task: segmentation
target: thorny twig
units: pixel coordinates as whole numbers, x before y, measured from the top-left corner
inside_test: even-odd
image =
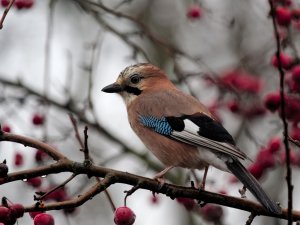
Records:
[[[80,137],[79,133],[78,128],[75,117],[70,113],[68,114],[69,116],[69,118],[71,122],[75,132],[75,137],[79,143],[82,149],[84,148],[84,145]]]

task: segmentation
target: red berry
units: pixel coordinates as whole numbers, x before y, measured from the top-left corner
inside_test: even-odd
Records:
[[[292,17],[292,13],[290,9],[283,7],[278,7],[276,10],[276,20],[279,25],[283,26],[287,26],[291,23]]]
[[[249,171],[256,179],[260,179],[262,177],[264,170],[264,168],[259,164],[257,163],[255,163],[251,165],[248,170],[249,170]]]
[[[24,6],[26,8],[31,8],[33,6],[34,2],[34,0],[26,0]]]
[[[292,72],[292,78],[296,83],[300,83],[300,65],[296,65],[298,66],[293,67]]]
[[[300,128],[296,127],[293,127],[292,131],[291,132],[291,138],[295,140],[300,141]]]
[[[36,114],[33,115],[32,119],[32,123],[35,125],[42,125],[44,122],[44,116],[41,114],[36,113]]]
[[[46,200],[54,200],[60,202],[58,201],[63,201],[67,199],[68,197],[68,196],[64,188],[60,188],[49,194],[43,199]],[[49,190],[51,189],[53,188],[49,188]],[[48,191],[47,189],[46,192]]]
[[[279,57],[281,62],[281,64],[284,69],[290,69],[290,68],[292,65],[294,61],[292,57],[282,52],[281,52]],[[272,56],[271,62],[273,66],[277,68],[279,63],[278,64],[278,59],[276,54]]]
[[[220,221],[223,215],[223,208],[218,205],[208,204],[203,207],[202,207],[200,211],[202,214],[204,219],[208,221],[215,222],[216,222]]]
[[[27,180],[27,183],[32,186],[36,188],[41,186],[42,182],[42,179],[39,177],[33,177],[35,178],[31,178]]]
[[[29,212],[30,217],[33,219],[39,214],[44,213],[44,211],[31,211],[33,212]]]
[[[262,87],[262,83],[260,79],[256,76],[254,76],[243,71],[242,71],[234,70],[236,71],[231,71],[223,74],[220,78],[220,82],[221,84],[229,89],[233,89],[244,92],[248,92],[253,94],[257,94],[261,89]]]
[[[296,152],[294,150],[290,149],[290,163],[293,165],[297,165],[298,163],[298,158]],[[282,151],[280,156],[281,160],[281,163],[284,164],[286,163],[286,152],[284,151]]]
[[[21,153],[17,153],[16,152],[15,157],[14,163],[16,167],[17,166],[18,168],[18,166],[22,166],[24,161],[23,159],[23,155]]]
[[[10,1],[11,0],[1,0],[1,4],[3,7],[7,7],[9,5]]]
[[[193,210],[196,204],[194,200],[189,198],[176,198],[177,202],[178,202],[183,205],[186,209],[187,210],[189,211]]]
[[[24,206],[21,204],[14,204],[10,206],[10,210],[11,210],[14,217],[18,218],[23,217],[24,213]]]
[[[0,177],[6,177],[8,173],[8,168],[6,164],[4,163],[0,163]]]
[[[34,225],[54,225],[54,219],[52,215],[44,213],[43,213],[36,215],[34,218]]]
[[[123,207],[121,207],[117,208],[114,214],[114,221],[116,225],[132,225],[135,221],[136,216],[133,211],[129,208],[125,206]]]
[[[15,0],[15,7],[16,5],[17,9],[30,8],[31,8],[34,2],[34,0]]]
[[[290,121],[296,122],[300,121],[300,97],[295,95],[288,95],[286,99],[286,105],[285,110],[286,114],[286,118]]]
[[[9,125],[5,124],[2,126],[2,131],[10,133],[8,132],[11,132],[11,129]]]
[[[37,150],[35,154],[35,159],[37,163],[38,161],[38,163],[43,161],[44,158],[47,157],[47,154],[44,152],[40,150]]]
[[[269,153],[274,153],[279,151],[281,146],[281,139],[276,137],[274,138],[273,138],[269,141],[268,146],[268,150],[271,152]]]
[[[232,100],[228,102],[227,101],[227,106],[228,108],[231,112],[235,113],[239,112],[240,109],[239,104],[236,100]]]
[[[278,92],[273,92],[271,93],[270,93],[266,96],[264,101],[265,107],[271,111],[272,112],[276,111],[279,108],[281,100],[280,95],[280,93]]]
[[[275,159],[272,153],[267,149],[261,149],[256,158],[256,162],[260,164],[263,169],[270,168],[274,166],[275,166]]]
[[[193,5],[195,6],[191,6],[188,10],[187,13],[187,17],[191,19],[197,19],[201,17],[202,15],[202,10],[200,6],[198,5]]]
[[[6,222],[10,221],[11,217],[11,212],[7,207],[1,206],[0,207],[0,222],[4,223],[8,223]]]

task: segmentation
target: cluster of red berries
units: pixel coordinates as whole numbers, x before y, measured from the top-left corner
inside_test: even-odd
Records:
[[[45,116],[43,114],[39,113],[34,113],[32,116],[31,120],[33,125],[38,126],[40,126],[44,124],[45,120]],[[11,126],[9,124],[5,123],[3,123],[1,127],[2,127],[2,131],[6,132],[8,133],[12,131]]]
[[[280,59],[282,63],[283,69],[284,67],[286,73],[285,78],[285,82],[288,88],[287,93],[285,93],[283,97],[285,102],[285,115],[289,122],[293,123],[290,131],[292,139],[300,141],[300,127],[299,129],[300,116],[300,65],[295,65],[292,63],[288,63],[294,60],[282,53],[280,56]],[[265,97],[264,102],[266,108],[272,112],[277,112],[281,115],[281,97],[279,91],[269,92]],[[278,65],[273,63],[274,67]]]
[[[24,211],[24,206],[21,204],[12,204],[8,205],[6,201],[6,204],[4,205],[0,205],[0,223],[7,225],[12,225],[16,223],[17,219],[23,217],[25,210]],[[51,215],[46,214],[46,216],[41,216],[37,217],[37,215],[42,214],[44,213],[42,212],[29,212],[30,216],[34,219],[34,224],[45,225],[54,225],[54,221]],[[46,221],[53,221],[53,223],[49,223]]]
[[[24,206],[20,204],[11,204],[13,205],[1,206],[0,207],[0,223],[2,223],[6,225],[11,225],[15,224],[18,218],[23,217],[24,213]]]
[[[17,9],[28,9],[32,7],[34,3],[34,0],[15,0],[14,5]],[[7,7],[9,4],[11,0],[1,0],[1,4],[3,7]]]
[[[210,111],[218,118],[217,111],[220,107],[226,106],[232,113],[238,114],[249,119],[255,118],[263,115],[267,112],[263,104],[258,104],[257,101],[258,95],[261,91],[264,85],[261,79],[257,76],[250,74],[245,71],[236,69],[237,70],[228,71],[223,73],[217,78],[206,77],[207,83],[209,85],[216,85],[220,89],[220,93],[224,93],[224,90],[228,90],[232,93],[235,93],[235,95],[230,95],[230,98],[221,98],[222,100],[215,103],[210,107]],[[247,101],[241,101],[244,95],[247,97]]]
[[[116,225],[132,225],[135,221],[136,216],[134,212],[129,208],[125,206],[124,206],[116,209],[114,213],[114,221]]]
[[[31,186],[35,188],[37,188],[41,186],[43,181],[41,177],[35,177],[33,178],[29,178],[26,183]],[[20,152],[16,152],[14,156],[14,164],[16,167],[20,167],[24,165],[24,157],[22,153]],[[38,164],[42,163],[45,158],[47,158],[47,154],[40,150],[36,150],[35,156],[35,160]]]
[[[257,155],[255,161],[248,169],[252,174],[252,175],[258,179],[262,177],[264,173],[267,169],[275,167],[276,163],[276,157],[280,151],[281,149],[281,140],[278,138],[274,138],[269,141],[268,145],[260,150]]]
[[[275,1],[275,8],[276,6],[275,13],[275,18],[278,25],[285,27],[290,26],[292,23],[298,30],[300,27],[299,21],[300,17],[300,8],[294,7],[294,5],[291,0],[287,0],[283,1]]]
[[[225,73],[221,75],[219,79],[219,83],[228,89],[231,90],[239,92],[245,92],[251,94],[256,94],[260,92],[263,86],[261,80],[255,76],[244,71],[236,70],[232,71],[226,72]]]
[[[261,148],[257,155],[255,160],[254,162],[248,169],[255,178],[259,179],[263,177],[263,176],[268,170],[277,166],[285,164],[286,158],[285,151],[283,150],[281,142],[282,142],[280,138],[274,138],[270,139],[270,140],[266,147]],[[300,166],[300,155],[297,155],[294,150],[291,149],[290,152],[291,164],[295,166]],[[231,181],[236,182],[237,180],[234,176]]]

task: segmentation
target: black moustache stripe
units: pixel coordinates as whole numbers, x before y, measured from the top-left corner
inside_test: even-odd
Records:
[[[127,86],[125,86],[124,90],[129,93],[136,95],[139,95],[143,92],[141,90],[135,87]]]

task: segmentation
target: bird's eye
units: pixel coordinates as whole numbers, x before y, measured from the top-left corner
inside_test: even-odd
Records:
[[[141,78],[138,74],[135,74],[131,76],[130,79],[131,83],[136,84],[140,82]]]

